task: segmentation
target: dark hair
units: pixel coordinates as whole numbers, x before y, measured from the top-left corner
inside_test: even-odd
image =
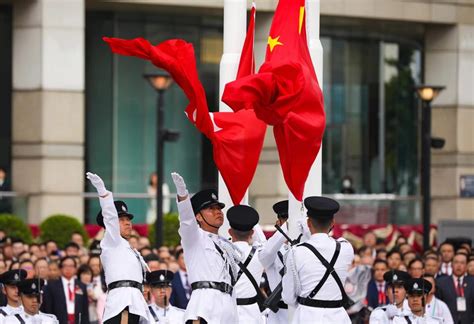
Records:
[[[309,217],[310,220],[314,228],[318,229],[319,230],[327,230],[329,229],[334,218],[332,217]]]
[[[394,248],[395,249],[390,250],[387,254],[387,258],[388,258],[394,254],[398,254],[400,257],[401,259],[402,257],[402,255],[400,251],[399,250]]]
[[[77,243],[73,242],[68,242],[65,246],[64,250],[66,250],[71,247],[76,248],[78,250],[80,250],[80,246]]]
[[[9,269],[10,270],[12,270],[14,265],[18,264],[19,266],[20,264],[20,262],[16,261],[14,261],[10,264]]]
[[[376,264],[385,264],[388,268],[388,262],[386,260],[380,259],[375,259],[373,263],[373,266],[372,267],[374,268]]]
[[[11,239],[11,243],[12,245],[16,243],[20,243],[24,244],[24,241],[20,238],[16,237],[12,237]]]
[[[61,257],[59,264],[59,268],[62,268],[63,267],[63,263],[67,260],[69,259],[73,261],[74,262],[74,266],[77,267],[77,262],[75,258],[71,256],[66,256],[62,258]]]
[[[26,263],[32,263],[30,264],[34,265],[33,261],[30,259],[25,259],[19,262],[20,265],[20,269],[22,265]]]
[[[358,256],[359,255],[364,252],[371,249],[371,248],[365,245],[361,246],[357,251]]]
[[[48,260],[45,258],[39,258],[35,260],[34,265],[35,267],[36,265],[39,261],[46,261],[47,263],[48,264],[49,264]]]
[[[441,250],[441,247],[444,245],[449,245],[453,247],[453,251],[454,249],[454,244],[448,241],[444,241],[444,242],[440,244],[438,250]]]
[[[181,248],[179,249],[175,252],[175,257],[177,260],[182,253],[183,255],[184,250]]]
[[[159,256],[153,253],[152,253],[148,254],[148,255],[144,257],[144,261],[148,263],[148,262],[153,261],[160,261],[160,260]]]
[[[421,262],[422,264],[423,269],[425,266],[424,262],[420,257],[416,257],[408,263],[408,269],[410,269],[412,265],[416,262]]]
[[[402,258],[406,258],[404,257],[409,254],[414,254],[416,258],[418,257],[417,253],[415,251],[411,250],[409,251],[408,251],[402,254]]]
[[[150,247],[146,246],[144,247],[139,250],[140,254],[144,254],[142,252],[146,250],[148,250],[152,251],[152,249]]]
[[[243,241],[247,240],[251,234],[251,231],[243,231],[237,230],[232,228],[232,230],[234,234],[238,240]]]
[[[456,252],[453,258],[459,255],[461,255],[465,257],[466,259],[466,264],[469,260],[469,258],[468,254],[461,252],[457,253]]]
[[[77,275],[77,277],[80,281],[80,276],[84,273],[90,273],[92,276],[92,271],[90,267],[88,265],[84,264],[82,265],[78,268]]]

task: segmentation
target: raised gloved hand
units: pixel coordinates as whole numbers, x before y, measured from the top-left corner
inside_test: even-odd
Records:
[[[389,319],[393,319],[398,313],[398,310],[396,306],[392,304],[390,304],[386,306],[386,308],[385,312],[387,316]]]
[[[188,194],[184,180],[178,173],[174,172],[172,173],[171,174],[172,178],[177,190],[177,195],[181,197],[186,197]]]
[[[102,197],[107,195],[108,192],[102,179],[96,174],[89,172],[87,172],[86,175],[87,178],[96,189],[98,193],[98,195]]]

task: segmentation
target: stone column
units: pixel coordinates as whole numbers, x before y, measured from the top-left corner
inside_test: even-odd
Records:
[[[13,37],[13,76],[12,131],[13,153],[12,162],[14,191],[30,194],[28,209],[28,222],[37,223],[54,213],[62,213],[74,216],[83,221],[84,203],[80,194],[84,188],[84,107],[85,53],[84,49],[85,27],[84,17],[85,13],[84,0],[14,0]]]
[[[440,150],[432,150],[431,188],[432,194],[432,219],[434,223],[441,219],[474,219],[474,198],[460,198],[460,176],[465,175],[474,175],[474,32],[474,24],[459,24],[452,26],[428,26],[426,41],[425,83],[446,86],[445,90],[433,101],[432,124],[432,130],[433,136],[444,137],[446,141],[444,148]]]

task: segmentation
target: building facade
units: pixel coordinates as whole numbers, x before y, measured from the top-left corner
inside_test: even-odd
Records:
[[[201,80],[205,88],[210,109],[218,110],[219,61],[222,53],[223,1],[207,0],[107,0],[33,0],[7,1],[0,1],[0,161],[11,176],[13,191],[28,194],[28,220],[35,224],[53,213],[66,213],[89,222],[97,209],[95,201],[85,198],[83,192],[91,191],[84,179],[86,169],[100,174],[113,191],[123,193],[144,193],[155,164],[155,146],[156,94],[143,78],[143,74],[154,71],[153,66],[141,60],[113,55],[102,40],[102,35],[125,38],[144,37],[155,43],[171,38],[182,38],[194,44]],[[323,194],[340,193],[343,177],[351,177],[356,194],[373,194],[391,193],[399,197],[419,197],[420,106],[413,89],[414,84],[423,83],[442,85],[447,87],[433,103],[432,135],[444,138],[447,142],[441,150],[432,150],[432,215],[434,222],[440,219],[474,219],[474,198],[461,197],[462,178],[474,174],[474,0],[442,1],[352,0],[321,0],[321,39],[324,51],[323,76],[327,128],[323,144]],[[210,143],[188,122],[183,113],[188,101],[178,87],[173,86],[164,94],[165,126],[181,131],[179,142],[167,143],[164,150],[166,182],[173,188],[169,173],[176,170],[184,175],[192,191],[216,185],[217,179]],[[276,147],[269,129],[256,174],[249,192],[250,202],[271,222],[271,206],[276,200],[286,198],[287,191],[280,168]],[[259,0],[257,4],[256,54],[257,66],[263,61],[269,29],[277,1]],[[149,202],[145,199],[130,199],[130,209],[138,211],[138,221],[143,223]]]

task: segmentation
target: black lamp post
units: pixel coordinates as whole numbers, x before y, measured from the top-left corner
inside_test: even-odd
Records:
[[[156,169],[157,177],[156,200],[156,210],[155,233],[155,246],[160,247],[163,242],[163,194],[162,190],[163,180],[163,163],[164,161],[163,156],[164,142],[168,140],[176,140],[180,134],[163,128],[164,117],[163,104],[163,94],[171,85],[173,81],[171,77],[168,74],[161,72],[162,73],[146,74],[143,76],[158,93],[157,102],[157,109],[156,116],[157,120],[156,137]]]
[[[430,211],[431,197],[430,189],[431,153],[432,140],[431,133],[431,101],[438,96],[438,94],[445,88],[441,86],[421,85],[415,86],[417,95],[422,101],[422,112],[421,121],[422,125],[421,136],[422,140],[421,157],[421,188],[423,200],[422,201],[423,240],[423,247],[426,252],[430,247],[430,235],[431,215]]]

